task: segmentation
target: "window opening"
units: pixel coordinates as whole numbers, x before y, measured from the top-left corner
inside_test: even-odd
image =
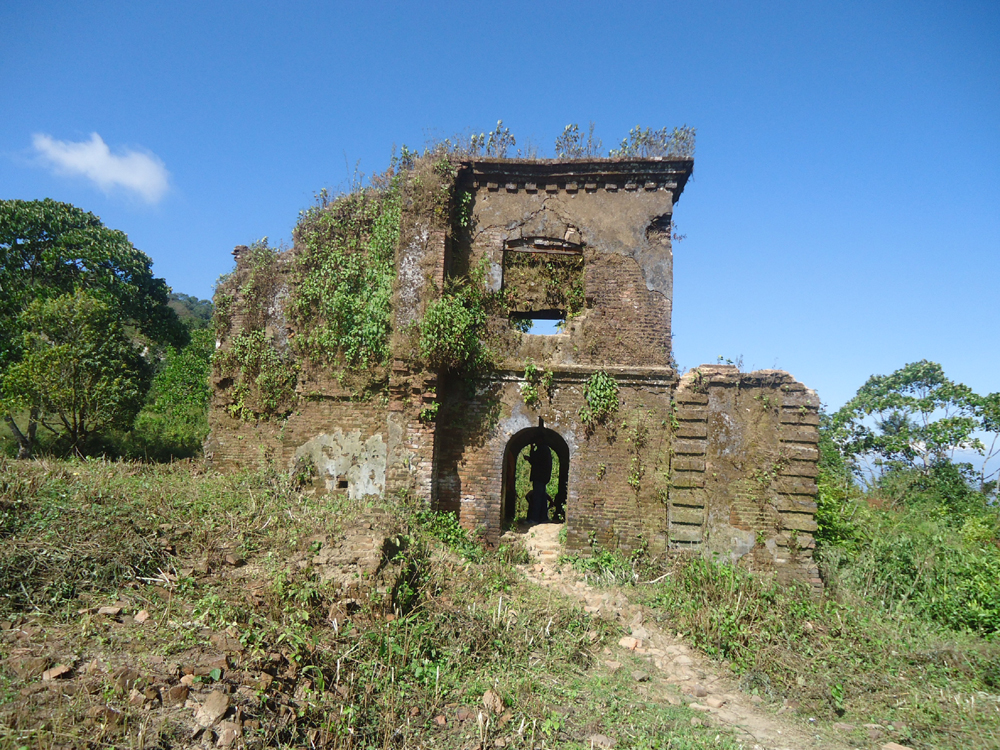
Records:
[[[503,258],[503,285],[511,310],[510,323],[516,330],[537,335],[552,335],[560,332],[567,318],[582,313],[584,306],[584,263],[582,246],[574,243],[546,238],[532,237],[509,241],[505,247]]]
[[[564,332],[567,318],[565,311],[557,310],[517,312],[511,314],[510,319],[512,327],[524,333],[535,335],[556,335]]]

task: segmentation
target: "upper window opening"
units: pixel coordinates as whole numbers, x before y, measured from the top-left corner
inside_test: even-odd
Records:
[[[559,310],[543,310],[530,312],[512,313],[510,317],[512,326],[521,332],[536,335],[556,335],[564,332],[566,323],[566,312]]]
[[[576,243],[550,238],[530,237],[511,241],[506,245],[503,257],[503,284],[512,313],[511,321],[514,326],[531,333],[559,333],[552,326],[541,321],[562,320],[582,312],[584,305],[584,263],[582,246]],[[532,321],[530,331],[523,327],[528,319]]]

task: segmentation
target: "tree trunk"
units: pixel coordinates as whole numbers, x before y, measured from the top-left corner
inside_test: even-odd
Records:
[[[19,428],[16,422],[10,414],[6,413],[4,416],[4,420],[13,436],[17,440],[19,447],[17,459],[28,459],[32,457],[32,442],[31,438],[24,435]],[[29,436],[33,437],[33,430],[29,429]]]

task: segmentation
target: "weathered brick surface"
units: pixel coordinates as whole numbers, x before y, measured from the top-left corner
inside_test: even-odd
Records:
[[[568,547],[586,554],[596,546],[629,550],[645,545],[653,554],[694,553],[723,557],[756,570],[774,570],[782,581],[799,581],[820,590],[813,554],[818,450],[819,397],[786,373],[769,370],[747,373],[725,366],[703,366],[678,379],[671,365],[672,212],[690,173],[691,162],[682,159],[654,161],[538,162],[470,162],[460,167],[457,184],[472,212],[461,223],[420,215],[416,204],[405,204],[393,302],[395,321],[387,391],[365,402],[339,384],[336,371],[302,367],[294,410],[281,422],[246,423],[228,417],[221,399],[213,407],[207,453],[217,465],[242,466],[266,460],[290,468],[307,457],[322,464],[321,477],[334,492],[346,481],[349,492],[411,492],[437,509],[457,513],[462,525],[497,542],[513,503],[513,460],[533,436],[542,435],[562,458]],[[472,378],[425,371],[413,345],[412,329],[451,276],[466,277],[479,268],[487,291],[503,291],[506,252],[571,255],[583,261],[583,307],[556,336],[520,335],[502,317],[489,321],[492,331],[507,330],[495,370]],[[620,409],[607,424],[588,428],[580,419],[586,381],[600,369],[613,374],[619,385]],[[552,383],[535,406],[526,405],[521,387],[528,362],[552,372]],[[546,293],[542,277],[533,278],[513,308],[530,311],[566,295]],[[269,330],[282,343],[295,335],[281,313],[281,295],[276,290]],[[439,404],[436,421],[421,421],[421,411]],[[234,319],[229,331],[238,331],[245,321]]]
[[[815,530],[818,423],[818,400],[813,393],[781,371],[739,372],[734,366],[703,366],[683,377],[674,397],[683,429],[689,430],[687,417],[699,416],[707,436],[705,442],[677,441],[678,457],[691,462],[699,445],[704,446],[704,468],[701,472],[705,515],[700,537],[689,525],[671,532],[678,543],[702,545],[709,554],[722,555],[756,570],[777,570],[782,581],[799,581],[818,591],[822,588],[812,556],[812,538],[804,535]],[[688,503],[690,495],[682,495],[677,488],[696,487],[694,466],[685,462],[683,471],[676,471],[669,502],[679,520],[685,516],[680,513],[681,502]]]

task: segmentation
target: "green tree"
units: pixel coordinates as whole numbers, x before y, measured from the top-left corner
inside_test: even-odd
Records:
[[[1000,392],[996,392],[980,398],[976,408],[976,414],[980,421],[982,431],[989,436],[984,447],[984,459],[979,477],[982,493],[996,496],[998,487],[998,477],[1000,477],[1000,467],[991,466],[991,462],[1000,459]]]
[[[947,379],[940,364],[924,360],[908,364],[889,375],[873,375],[832,418],[832,436],[845,458],[858,469],[860,459],[871,458],[875,474],[896,468],[910,468],[930,476],[934,465],[950,459],[955,449],[962,447],[982,451],[984,446],[975,433],[984,426],[978,411],[982,399],[966,386]]]
[[[164,280],[152,277],[150,258],[134,247],[123,232],[106,228],[96,216],[66,203],[46,199],[40,201],[0,200],[0,391],[9,395],[0,398],[0,413],[19,445],[21,457],[30,455],[34,447],[36,430],[42,415],[37,411],[39,400],[20,398],[12,401],[13,386],[5,383],[11,368],[25,357],[24,342],[38,340],[25,335],[29,327],[25,312],[35,302],[51,300],[80,291],[104,303],[117,322],[125,327],[132,339],[152,347],[164,344],[183,346],[187,340],[187,332],[168,305],[168,290]],[[27,410],[24,430],[19,424],[16,403],[33,403]]]
[[[39,424],[67,443],[72,450],[80,451],[92,435],[112,427],[129,428],[143,403],[152,370],[120,321],[117,311],[104,301],[80,290],[51,299],[32,301],[18,319],[22,326],[20,359],[8,367],[2,382],[2,397],[8,405],[32,410]]]

